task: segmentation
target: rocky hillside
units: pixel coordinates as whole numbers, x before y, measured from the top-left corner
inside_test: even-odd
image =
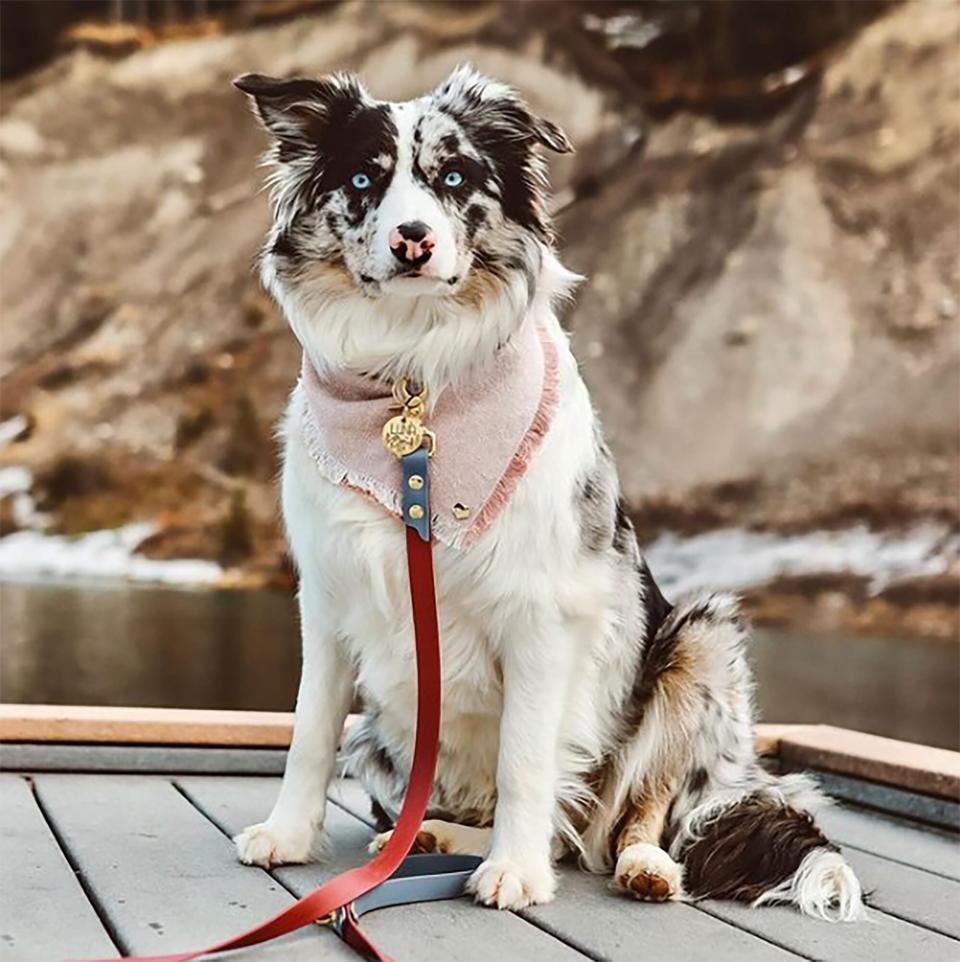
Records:
[[[621,464],[625,489],[645,538],[667,528],[690,533],[733,524],[793,533],[863,521],[881,529],[928,520],[957,523],[960,241],[960,8],[953,4],[820,4],[814,28],[799,4],[768,4],[801,19],[751,33],[733,20],[743,3],[641,4],[438,4],[332,3],[286,21],[116,51],[85,43],[3,86],[0,248],[3,252],[2,465],[28,468],[17,498],[0,501],[4,530],[38,523],[69,534],[151,518],[161,529],[143,548],[153,555],[214,558],[268,578],[282,569],[282,545],[275,519],[273,426],[297,370],[297,346],[250,270],[268,216],[255,161],[265,142],[228,80],[245,69],[280,74],[355,69],[378,96],[399,99],[427,90],[463,59],[522,88],[540,111],[564,125],[579,151],[555,163],[556,206],[564,259],[589,278],[566,320]],[[945,605],[955,581],[924,589]]]

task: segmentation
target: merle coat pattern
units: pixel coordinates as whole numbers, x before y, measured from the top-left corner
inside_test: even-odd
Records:
[[[746,627],[732,597],[710,594],[667,602],[643,560],[619,488],[616,469],[553,306],[579,280],[560,265],[552,248],[542,150],[572,150],[561,129],[536,115],[512,89],[460,67],[435,92],[404,104],[375,101],[353,77],[277,80],[253,74],[237,79],[274,141],[269,155],[274,218],[261,258],[261,275],[317,369],[331,376],[346,370],[381,378],[412,377],[436,393],[481,373],[530,311],[555,343],[560,358],[559,401],[553,425],[501,516],[469,549],[435,547],[443,655],[443,724],[432,817],[424,824],[420,843],[431,850],[480,852],[486,858],[470,883],[479,902],[514,909],[553,897],[556,858],[574,852],[589,871],[610,872],[623,892],[651,900],[711,896],[796,903],[806,913],[841,920],[861,914],[860,888],[851,870],[814,824],[810,813],[820,798],[807,777],[768,775],[755,759]],[[262,865],[305,861],[322,854],[326,791],[334,770],[342,724],[357,690],[366,710],[343,744],[346,770],[362,780],[385,822],[397,814],[410,768],[416,692],[400,523],[376,506],[319,476],[304,444],[302,395],[295,389],[284,420],[283,513],[300,580],[303,668],[292,747],[279,798],[269,818],[236,838],[241,860]]]

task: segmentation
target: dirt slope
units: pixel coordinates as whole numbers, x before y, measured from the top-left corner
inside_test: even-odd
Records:
[[[429,18],[414,4],[339,4],[286,23],[161,45],[112,61],[79,49],[3,87],[0,248],[3,254],[2,418],[25,417],[28,427],[0,452],[0,465],[27,465],[34,473],[33,495],[60,530],[77,531],[159,516],[166,528],[149,550],[246,561],[249,570],[277,571],[283,551],[275,523],[273,426],[297,370],[297,345],[259,289],[250,267],[268,218],[255,157],[265,144],[228,79],[244,69],[284,74],[356,68],[376,95],[398,99],[421,92],[464,58],[524,89],[539,109],[563,124],[580,149],[554,167],[564,258],[589,278],[566,320],[622,466],[625,488],[645,536],[663,527],[690,529],[734,522],[796,531],[861,518],[881,527],[921,518],[958,519],[959,261],[960,7],[933,2],[897,8],[822,57],[823,69],[787,77],[794,93],[758,119],[721,122],[674,107],[650,121],[617,77],[529,25],[507,43],[509,4],[454,5],[443,18]]]

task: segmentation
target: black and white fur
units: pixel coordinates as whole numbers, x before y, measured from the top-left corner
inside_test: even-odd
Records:
[[[315,365],[326,372],[357,371],[388,379],[404,374],[425,384],[434,395],[496,363],[496,351],[531,310],[553,339],[560,357],[559,402],[552,427],[503,513],[468,550],[435,546],[443,654],[443,723],[433,814],[420,836],[426,846],[447,851],[478,850],[487,857],[470,882],[479,902],[512,909],[549,900],[555,892],[554,859],[573,850],[589,870],[612,873],[621,888],[642,898],[720,897],[794,903],[810,915],[847,920],[862,913],[860,887],[851,869],[815,826],[809,813],[821,799],[807,777],[767,775],[755,758],[747,631],[733,598],[710,594],[667,603],[641,556],[619,489],[616,469],[553,306],[578,281],[556,260],[545,210],[542,147],[563,153],[572,149],[560,128],[534,115],[513,90],[460,67],[435,92],[408,103],[375,102],[353,77],[278,80],[250,74],[238,80],[270,133],[274,219],[262,256],[262,276]],[[344,744],[347,770],[362,779],[381,815],[396,816],[410,768],[416,692],[402,525],[382,509],[319,476],[304,443],[304,398],[294,390],[284,421],[283,514],[300,577],[303,665],[293,742],[278,802],[267,820],[236,838],[241,860],[265,866],[310,860],[322,852],[326,789],[333,775],[341,729],[356,690],[366,709]],[[411,222],[429,229],[432,248],[409,263],[394,252],[397,227]]]

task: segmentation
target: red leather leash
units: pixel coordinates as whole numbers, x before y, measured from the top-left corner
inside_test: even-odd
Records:
[[[441,713],[441,680],[439,635],[432,552],[429,536],[429,504],[426,477],[427,454],[422,449],[404,459],[405,490],[415,488],[405,482],[413,473],[419,480],[415,498],[423,510],[411,514],[420,524],[408,523],[405,503],[406,545],[416,651],[418,693],[415,744],[410,779],[396,827],[383,849],[368,863],[337,876],[270,919],[240,935],[201,949],[157,956],[125,957],[131,962],[188,962],[204,955],[256,945],[284,935],[319,920],[333,925],[340,936],[359,953],[378,962],[392,962],[391,958],[379,951],[359,928],[353,902],[385,881],[398,869],[413,846],[429,802],[436,767]]]

